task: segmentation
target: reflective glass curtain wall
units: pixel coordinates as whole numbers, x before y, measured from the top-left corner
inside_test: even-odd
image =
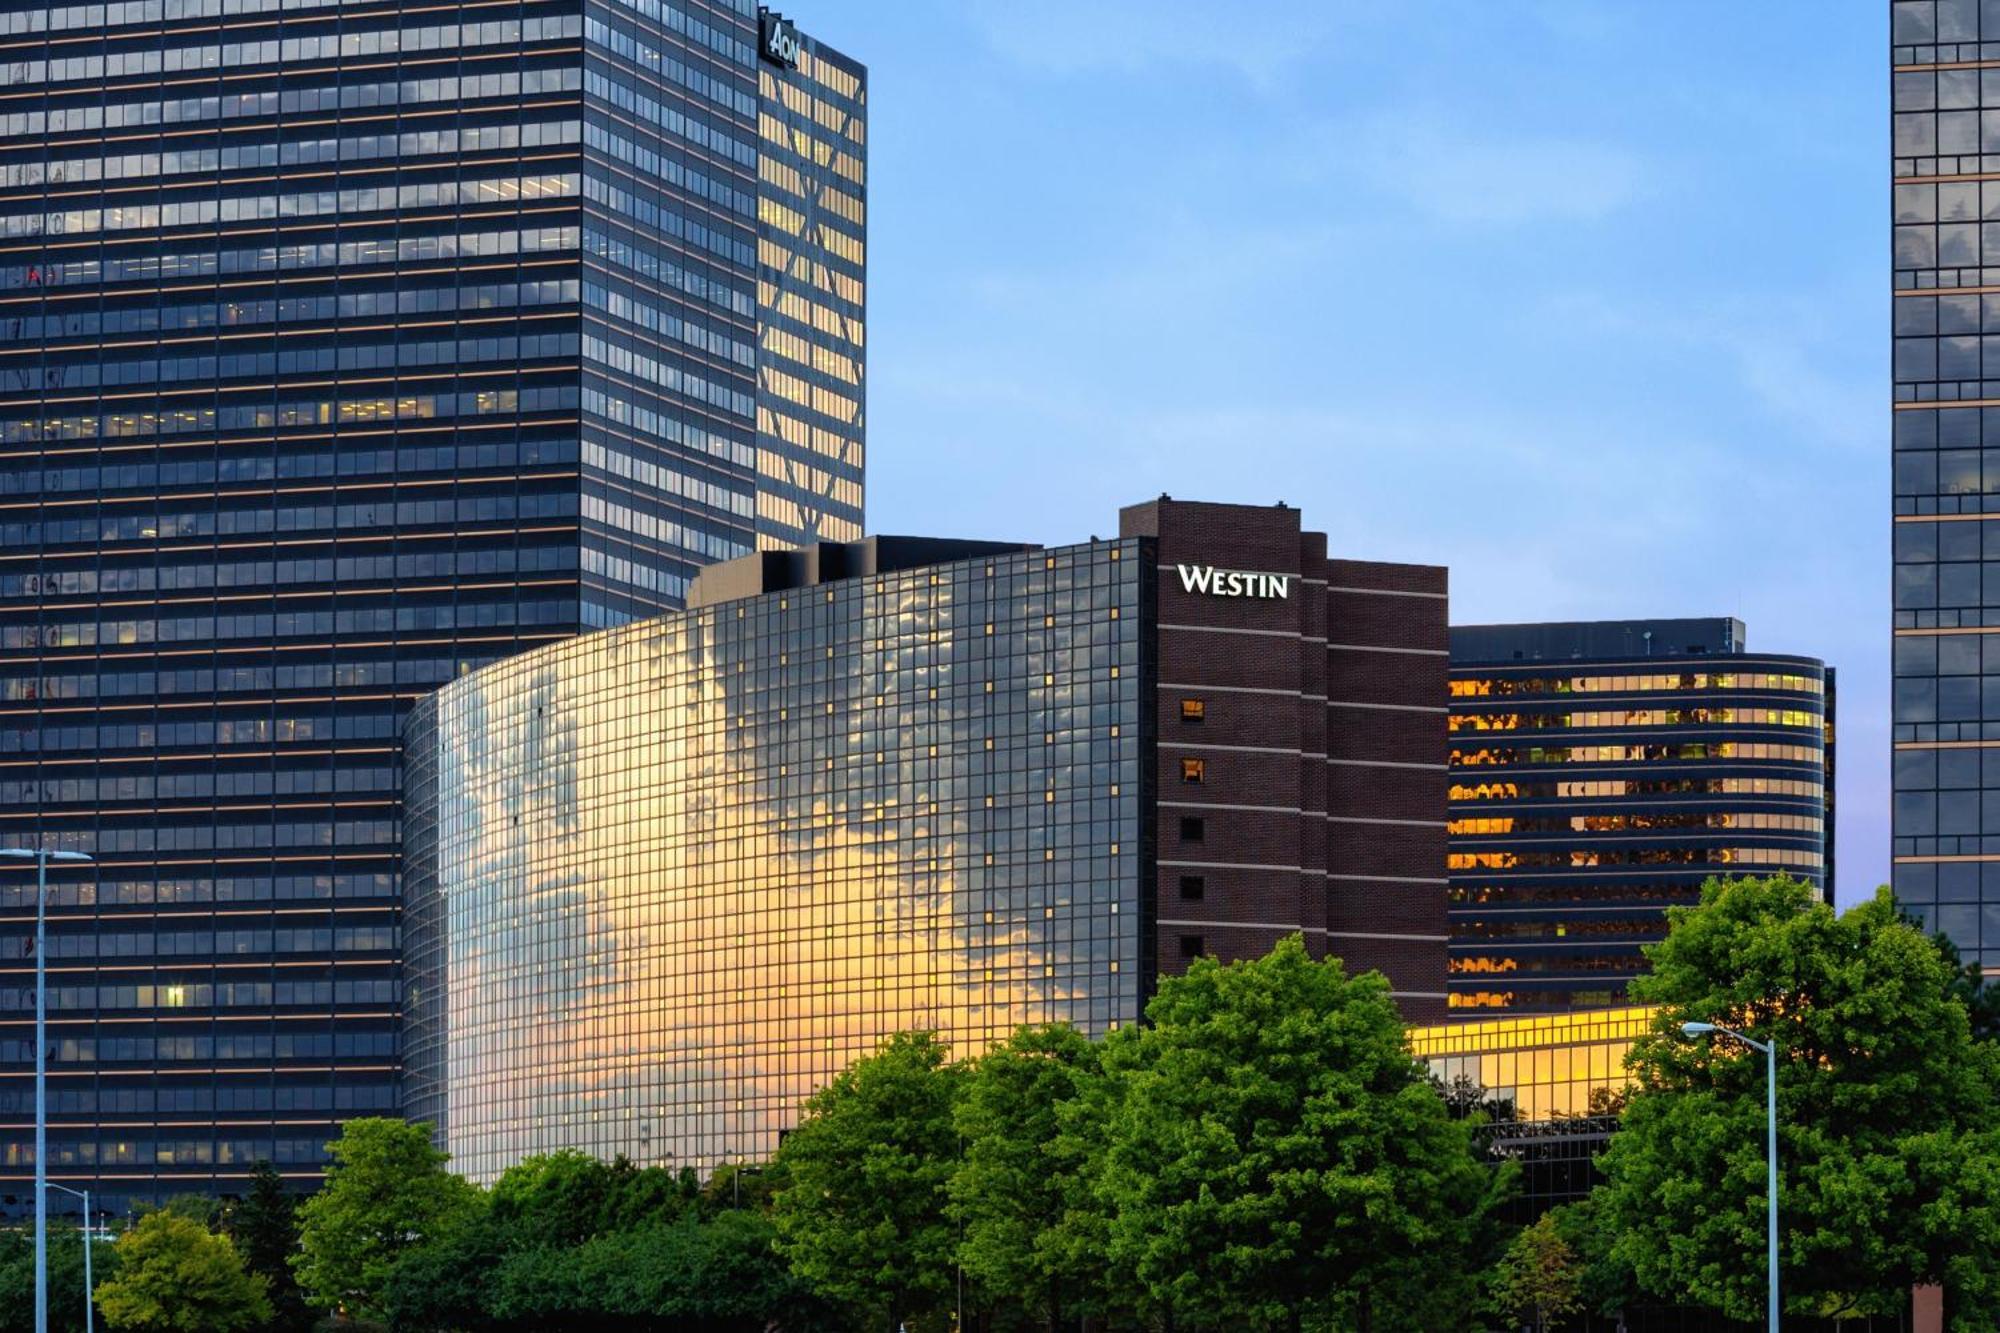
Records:
[[[693,567],[755,545],[757,104],[755,8],[738,0],[631,0],[424,7],[261,0],[134,0],[110,5],[0,8],[0,840],[89,850],[99,865],[53,876],[51,1171],[92,1183],[110,1207],[187,1190],[234,1189],[258,1157],[308,1177],[339,1120],[397,1106],[400,720],[413,700],[462,672],[534,645],[680,603]],[[30,1153],[31,877],[0,876],[0,1209],[25,1205]]]
[[[2000,4],[1990,0],[1900,0],[1892,5],[1894,285],[1894,529],[1893,878],[1899,900],[1990,972],[2000,971]]]
[[[960,1053],[975,1051],[1024,1023],[1066,1021],[1093,1035],[1135,1017],[1148,986],[1142,805],[1146,746],[1146,543],[1128,540],[976,558],[726,601],[540,649],[446,686],[411,718],[410,1044],[406,1112],[434,1122],[458,1169],[485,1180],[531,1153],[570,1149],[701,1168],[769,1156],[807,1094],[895,1030],[933,1027]]]

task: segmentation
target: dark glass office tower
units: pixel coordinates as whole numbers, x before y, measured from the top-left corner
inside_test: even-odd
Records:
[[[232,1189],[258,1157],[309,1177],[341,1118],[394,1110],[399,1060],[399,723],[411,701],[444,680],[521,649],[680,605],[696,568],[755,549],[759,532],[760,121],[758,13],[742,0],[628,0],[409,8],[248,0],[134,0],[105,6],[0,10],[0,841],[80,848],[98,865],[56,875],[52,932],[52,1172],[94,1185],[113,1208],[165,1193]],[[31,890],[15,871],[0,879],[0,1206],[24,1203],[30,1138]],[[860,197],[858,84],[851,161],[807,152],[790,166]]]
[[[1893,878],[1901,902],[1991,972],[2000,971],[2000,7],[1963,0],[1892,3],[1894,282],[1894,747]]]
[[[1665,936],[1664,908],[1693,903],[1708,876],[1790,874],[1831,894],[1834,673],[1816,659],[1747,652],[1741,621],[1714,619],[1454,627],[1451,632],[1450,1006],[1457,1013],[1563,1011],[1620,1004],[1645,964],[1640,948]]]

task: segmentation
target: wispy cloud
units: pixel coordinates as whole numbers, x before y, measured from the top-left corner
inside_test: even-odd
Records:
[[[1648,163],[1630,147],[1520,128],[1469,125],[1420,109],[1389,109],[1316,129],[1319,160],[1304,167],[1342,174],[1430,220],[1454,226],[1518,226],[1549,221],[1597,222],[1630,207],[1644,196],[1649,175]]]
[[[1128,74],[1163,66],[1227,68],[1255,86],[1270,86],[1321,50],[1343,23],[1334,6],[1320,5],[1284,13],[1191,0],[1011,0],[978,0],[970,10],[977,31],[996,54],[1023,66],[1060,77],[1111,70]]]

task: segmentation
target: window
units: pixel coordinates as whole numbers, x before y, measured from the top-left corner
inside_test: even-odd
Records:
[[[1183,698],[1181,702],[1181,721],[1187,725],[1198,725],[1205,721],[1205,701],[1197,698]]]
[[[1182,783],[1188,784],[1202,784],[1205,779],[1205,760],[1197,758],[1185,758],[1180,761]]]
[[[1195,959],[1205,956],[1204,937],[1200,935],[1181,935],[1179,939],[1180,955],[1183,959]]]
[[[1183,842],[1201,842],[1205,840],[1205,820],[1199,817],[1181,817],[1180,822],[1180,837]]]
[[[1205,877],[1197,875],[1185,875],[1180,877],[1179,888],[1181,900],[1198,901],[1205,899]]]

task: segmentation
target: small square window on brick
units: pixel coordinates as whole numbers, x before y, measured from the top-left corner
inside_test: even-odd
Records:
[[[1193,901],[1203,900],[1205,896],[1205,877],[1197,875],[1182,875],[1179,881],[1179,892],[1182,900]]]
[[[1201,842],[1205,840],[1205,820],[1200,817],[1182,817],[1179,822],[1181,840],[1185,842]]]
[[[1197,698],[1183,698],[1180,703],[1182,723],[1190,725],[1197,725],[1205,722],[1205,701]]]
[[[1182,782],[1188,784],[1202,784],[1205,780],[1205,760],[1198,758],[1183,758],[1180,762]]]
[[[1183,959],[1193,959],[1203,957],[1205,953],[1204,937],[1200,935],[1181,935],[1179,939],[1180,955]]]

